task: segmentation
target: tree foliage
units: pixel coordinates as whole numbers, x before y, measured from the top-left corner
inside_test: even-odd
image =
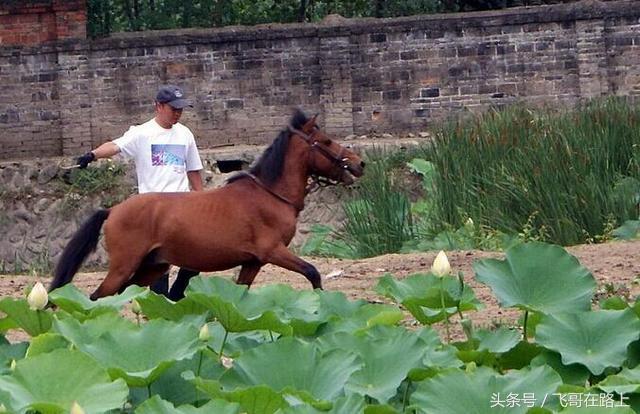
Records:
[[[419,14],[493,9],[516,6],[555,3],[567,0],[374,0],[370,1],[364,0],[88,0],[88,35],[93,38],[106,36],[114,32],[198,27],[219,27],[229,25],[252,25],[266,23],[311,22],[318,21],[330,14],[339,14],[344,17],[394,17]]]

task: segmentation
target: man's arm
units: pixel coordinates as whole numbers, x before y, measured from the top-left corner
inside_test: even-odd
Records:
[[[102,144],[97,148],[91,151],[95,156],[96,159],[105,158],[109,158],[119,153],[120,149],[116,144],[110,141]]]
[[[188,179],[191,187],[193,191],[203,191],[203,186],[201,174],[201,170],[196,170],[192,171],[188,171],[187,174]]]
[[[77,163],[80,169],[86,168],[88,164],[100,158],[107,158],[112,156],[120,152],[120,148],[112,142],[108,142],[101,145],[97,148],[77,158]]]

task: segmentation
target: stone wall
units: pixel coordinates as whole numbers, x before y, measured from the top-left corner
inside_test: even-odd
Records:
[[[159,83],[173,82],[183,85],[194,101],[194,109],[185,112],[184,122],[193,128],[202,149],[229,144],[268,143],[287,120],[293,106],[301,106],[309,112],[319,112],[326,129],[338,135],[359,134],[370,132],[397,132],[424,129],[445,116],[467,110],[480,110],[521,100],[532,104],[553,103],[572,105],[584,98],[612,94],[636,97],[640,94],[640,9],[636,0],[601,2],[588,0],[584,2],[499,11],[372,20],[350,20],[334,17],[320,24],[269,25],[252,27],[131,33],[93,41],[69,38],[31,46],[10,46],[3,41],[0,48],[0,159],[8,159],[79,154],[100,143],[121,135],[128,126],[151,118],[153,94]],[[56,6],[66,1],[29,0]],[[32,25],[35,31],[43,22]]]

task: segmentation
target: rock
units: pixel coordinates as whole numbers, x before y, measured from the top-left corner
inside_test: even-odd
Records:
[[[37,177],[37,182],[42,185],[48,183],[56,177],[57,177],[59,170],[60,170],[58,166],[53,164],[50,164],[41,169]]]
[[[16,219],[22,220],[30,224],[34,222],[35,218],[34,214],[28,211],[24,208],[20,208],[13,213],[13,214]]]
[[[48,198],[40,198],[35,204],[34,208],[34,212],[37,214],[41,214],[45,212],[49,206],[51,202]]]

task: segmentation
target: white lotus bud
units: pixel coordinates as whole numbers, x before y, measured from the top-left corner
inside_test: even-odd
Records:
[[[432,265],[431,270],[432,273],[439,277],[442,277],[451,273],[451,268],[447,257],[445,253],[441,250],[436,257]]]
[[[70,414],[85,414],[85,412],[83,408],[76,402],[78,401],[74,401],[72,405],[70,410]]]
[[[141,313],[141,309],[140,305],[138,301],[134,299],[132,302],[131,309],[133,313],[137,315]]]
[[[205,323],[201,328],[199,332],[199,339],[202,341],[207,341],[210,339],[210,335],[209,331],[208,324]]]
[[[468,227],[473,227],[474,225],[474,223],[471,217],[469,217],[465,222],[465,226]]]
[[[14,359],[13,358],[10,364],[10,369],[11,371],[15,371],[16,367],[16,360]]]
[[[48,302],[48,294],[41,282],[37,282],[32,289],[27,298],[28,303],[31,309],[34,310],[40,309],[44,309]]]

